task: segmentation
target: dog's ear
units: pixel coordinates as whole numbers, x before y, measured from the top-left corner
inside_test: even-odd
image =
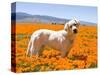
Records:
[[[78,24],[78,27],[80,25],[80,21],[74,17],[74,19],[73,17],[74,21]]]
[[[64,30],[67,31],[69,30],[69,26],[67,22],[64,27]]]

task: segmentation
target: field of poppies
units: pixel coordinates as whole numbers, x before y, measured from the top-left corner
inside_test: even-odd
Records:
[[[42,29],[46,29],[59,30],[63,29],[63,25],[58,25],[44,24],[40,24],[24,23],[17,23],[16,28],[16,59],[15,57],[16,61],[16,72],[32,72],[45,71],[49,71],[64,70],[68,70],[81,69],[96,68],[97,66],[97,61],[98,63],[97,56],[97,30],[96,26],[80,26],[79,29],[79,33],[78,33],[76,38],[74,42],[74,45],[69,54],[65,58],[61,58],[59,57],[60,53],[60,51],[56,50],[53,49],[48,47],[48,46],[45,47],[41,57],[40,57],[37,59],[34,58],[37,57],[33,55],[32,57],[28,57],[26,56],[26,52],[29,40],[31,35],[35,30]]]

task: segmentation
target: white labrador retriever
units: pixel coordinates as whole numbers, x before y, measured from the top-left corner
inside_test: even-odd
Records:
[[[73,42],[75,38],[77,31],[78,33],[78,28],[80,24],[79,20],[75,19],[70,20],[69,22],[65,23],[64,29],[63,30],[55,31],[46,29],[42,29],[38,30],[33,33],[29,42],[27,51],[27,55],[32,56],[34,54],[35,55],[39,55],[40,56],[43,50],[42,51],[42,47],[45,45],[49,45],[48,46],[54,49],[62,51],[61,52],[61,57],[63,57],[67,56],[67,55],[69,52],[73,44]]]

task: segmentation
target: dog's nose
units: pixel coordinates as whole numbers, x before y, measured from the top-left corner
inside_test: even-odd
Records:
[[[75,32],[73,33],[77,33],[78,32],[77,29],[72,30]]]

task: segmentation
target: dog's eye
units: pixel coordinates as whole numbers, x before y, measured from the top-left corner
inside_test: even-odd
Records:
[[[72,26],[69,27],[72,28]]]
[[[74,24],[75,27],[77,24]]]

